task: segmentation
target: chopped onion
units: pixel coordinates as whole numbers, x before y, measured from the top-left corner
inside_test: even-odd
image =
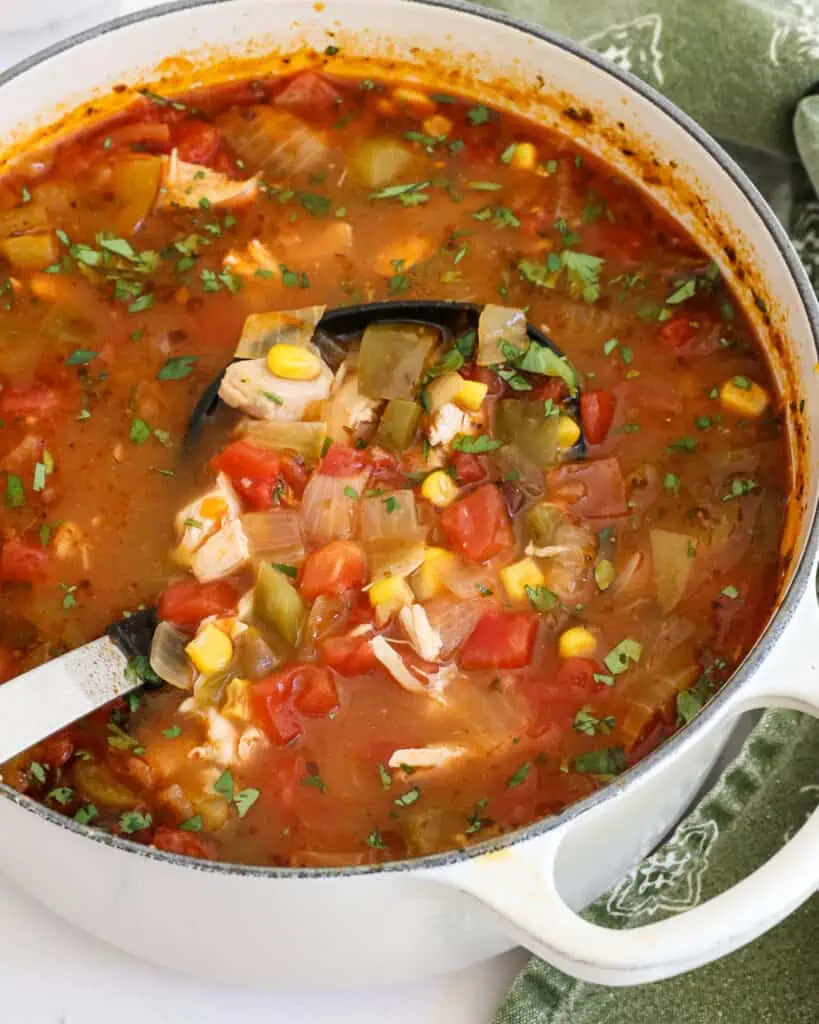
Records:
[[[301,534],[299,512],[294,509],[284,508],[263,512],[249,513],[242,516],[241,522],[249,543],[251,557],[257,560],[262,558],[289,566],[298,566],[304,561],[305,552]]]
[[[193,670],[185,652],[185,647],[190,638],[169,623],[164,621],[159,623],[153,635],[150,656],[150,665],[154,672],[164,681],[182,690],[191,690],[193,686]]]
[[[663,612],[668,613],[682,600],[688,587],[694,563],[695,540],[691,535],[657,528],[650,530],[650,542],[653,574],[657,600]]]
[[[694,664],[672,674],[656,676],[652,674],[637,681],[629,690],[625,698],[627,709],[622,718],[622,735],[627,749],[633,746],[643,735],[657,715],[665,715],[673,705],[679,692],[690,687],[700,675],[699,667]]]
[[[373,424],[377,421],[381,402],[362,396],[359,390],[357,374],[348,372],[351,363],[348,359],[337,373],[334,383],[332,396],[322,404],[322,418],[327,425],[328,435],[333,440],[348,443],[351,435],[361,427]]]
[[[239,425],[237,433],[254,444],[279,450],[293,451],[311,461],[318,461],[327,435],[327,425],[322,422],[306,422],[264,421],[245,419]]]
[[[493,455],[498,464],[503,480],[515,482],[529,498],[539,498],[543,495],[545,488],[544,478],[542,469],[524,455],[520,448],[514,444],[506,444]]]
[[[504,350],[507,346],[523,353],[528,346],[527,323],[525,313],[520,309],[488,304],[483,309],[480,315],[478,329],[478,344],[477,363],[481,366],[488,366],[506,362],[508,357]]]
[[[471,599],[477,596],[488,596],[488,592],[496,592],[498,583],[497,579],[491,571],[483,566],[457,561],[448,570],[444,581],[447,588],[459,597],[465,599]]]
[[[398,490],[363,499],[361,503],[360,534],[363,543],[369,548],[383,548],[398,547],[423,538],[426,533],[419,523],[415,502],[415,496],[413,490]]]
[[[338,596],[319,595],[313,603],[302,631],[302,647],[304,655],[311,656],[316,653],[318,643],[326,636],[342,625],[348,616],[348,610],[342,600]],[[367,630],[373,628],[367,624]]]
[[[375,578],[388,575],[398,576],[405,578],[410,575],[423,564],[426,553],[426,546],[422,540],[417,542],[388,547],[372,549],[369,553],[371,576]]]
[[[235,358],[252,359],[264,356],[274,345],[282,343],[306,346],[310,344],[317,325],[326,310],[326,306],[311,306],[302,309],[251,314],[246,317],[239,342],[234,354]]]
[[[472,632],[486,609],[483,599],[464,599],[442,596],[432,600],[424,606],[430,627],[439,635],[441,643],[439,657],[444,659],[452,655]]]
[[[396,750],[391,756],[388,763],[390,768],[401,768],[404,764],[413,769],[435,768],[442,767],[452,761],[464,757],[468,752],[467,748],[454,744],[434,744],[428,746],[416,748],[407,748]]]
[[[311,542],[324,544],[337,539],[349,539],[354,535],[358,519],[359,506],[365,504],[360,499],[369,479],[369,469],[353,476],[345,477],[331,476],[317,472],[313,474],[304,492],[301,510],[303,534]]]

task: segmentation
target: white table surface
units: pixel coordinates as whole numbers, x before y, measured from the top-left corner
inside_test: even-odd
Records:
[[[320,993],[251,990],[195,981],[176,973],[151,966],[82,933],[45,910],[0,876],[0,1020],[5,1024],[112,1024],[240,1024],[292,1024],[295,1020],[307,1024],[467,1024],[488,1024],[507,986],[527,958],[523,952],[514,952],[472,969],[431,981],[419,981],[408,986]],[[38,4],[39,0],[0,0],[0,69],[59,38],[117,14],[151,6],[153,0],[103,0],[82,16],[35,31],[3,33],[2,8],[6,2]],[[2,836],[1,842],[13,842],[13,836]]]

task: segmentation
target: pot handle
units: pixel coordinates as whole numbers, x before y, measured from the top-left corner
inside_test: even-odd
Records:
[[[471,896],[505,920],[506,928],[533,953],[570,975],[592,983],[622,986],[658,981],[704,965],[743,946],[776,925],[814,893],[819,883],[819,808],[798,831],[768,862],[726,891],[693,908],[656,923],[618,931],[585,921],[565,903],[556,884],[555,867],[560,846],[572,829],[572,822],[532,844],[524,843],[447,866],[434,874],[442,881]],[[787,707],[819,716],[819,659],[806,655],[814,646],[819,627],[813,575],[807,592],[765,663],[765,680],[751,685],[729,709],[732,716],[763,707]],[[640,798],[639,786],[624,790],[619,799]]]

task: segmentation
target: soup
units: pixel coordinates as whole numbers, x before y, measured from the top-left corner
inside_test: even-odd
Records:
[[[77,820],[171,852],[257,865],[337,866],[424,855],[485,839],[554,813],[610,780],[695,716],[752,646],[772,609],[790,470],[783,417],[761,347],[714,265],[662,210],[566,139],[473,101],[378,79],[335,79],[308,72],[169,98],[146,91],[130,112],[32,158],[0,186],[0,465],[4,495],[0,560],[0,678],[7,679],[92,638],[124,613],[156,604],[160,622],[150,657],[128,665],[145,687],[6,764],[4,781]],[[451,332],[394,318],[341,338],[318,326],[325,306],[433,297],[476,304],[478,320]],[[180,437],[197,398],[236,353],[222,384],[222,406],[193,450],[181,452]],[[528,340],[526,318],[554,341],[557,351]]]

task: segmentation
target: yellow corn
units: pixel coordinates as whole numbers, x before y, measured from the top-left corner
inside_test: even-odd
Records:
[[[579,439],[580,435],[580,428],[573,418],[565,415],[561,415],[558,420],[557,439],[557,444],[560,449],[567,450],[573,447]]]
[[[205,626],[191,642],[185,648],[186,653],[198,671],[203,674],[210,675],[223,671],[229,666],[233,656],[233,644],[227,635],[211,623]]]
[[[510,600],[517,601],[527,600],[526,587],[538,587],[544,585],[545,577],[536,562],[530,558],[526,558],[518,562],[503,568],[499,574],[505,590]]]
[[[227,510],[227,503],[224,499],[216,497],[207,497],[200,502],[199,513],[203,518],[216,521],[220,520]]]
[[[234,677],[227,686],[224,703],[221,709],[221,715],[239,721],[246,721],[250,718],[249,695],[250,682],[244,678]]]
[[[401,86],[392,90],[391,97],[396,103],[409,107],[420,116],[428,115],[435,112],[436,106],[429,96],[419,90]]]
[[[565,659],[579,657],[591,657],[597,649],[597,640],[594,634],[584,627],[577,626],[568,629],[562,633],[559,639],[558,647],[560,656]]]
[[[412,576],[411,583],[417,600],[423,602],[430,600],[441,592],[445,587],[444,578],[456,561],[456,556],[451,552],[441,547],[426,547],[423,563]]]
[[[273,346],[268,353],[267,359],[268,367],[274,375],[288,380],[309,381],[316,379],[321,371],[321,362],[318,356],[306,348],[292,344],[282,343]]]
[[[465,411],[479,411],[488,391],[488,385],[477,381],[464,381],[453,398],[454,402]]]
[[[517,145],[511,160],[511,166],[517,169],[526,170],[530,170],[534,169],[537,159],[537,151],[534,145],[529,142],[517,143]]]
[[[447,118],[440,114],[436,114],[424,120],[422,127],[425,133],[436,138],[448,136],[453,127],[453,123]]]
[[[748,417],[759,417],[764,412],[770,401],[770,397],[767,391],[759,385],[745,377],[734,377],[724,383],[720,389],[720,400],[723,407],[727,410],[739,416]]]
[[[369,589],[369,600],[376,613],[376,620],[379,625],[383,625],[398,611],[403,607],[413,603],[414,598],[413,593],[406,581],[400,576],[393,575],[383,577],[375,581]]]
[[[443,470],[436,470],[429,474],[424,480],[421,487],[421,495],[437,508],[446,508],[458,497],[458,488],[448,473]]]

